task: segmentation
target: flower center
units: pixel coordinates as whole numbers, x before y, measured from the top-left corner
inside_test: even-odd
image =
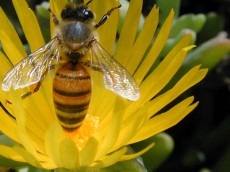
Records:
[[[76,144],[80,150],[84,147],[88,140],[95,132],[99,125],[99,117],[95,116],[94,116],[87,114],[83,123],[76,131],[69,133],[71,132],[66,133],[67,137],[73,140]]]

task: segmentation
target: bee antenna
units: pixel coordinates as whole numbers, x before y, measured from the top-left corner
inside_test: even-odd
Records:
[[[86,3],[86,7],[87,6],[94,0],[90,0]]]

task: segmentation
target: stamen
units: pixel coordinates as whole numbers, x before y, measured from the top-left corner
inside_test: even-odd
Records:
[[[90,137],[94,134],[99,125],[99,117],[94,116],[87,114],[85,119],[82,125],[77,129],[73,132],[71,132],[65,131],[66,137],[74,141],[80,150],[81,149],[85,146],[85,145]]]

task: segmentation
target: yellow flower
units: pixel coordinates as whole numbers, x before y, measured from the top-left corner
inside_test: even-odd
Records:
[[[157,36],[154,34],[158,25],[159,9],[154,6],[147,18],[140,33],[136,36],[142,5],[142,1],[138,0],[132,0],[114,53],[114,58],[124,65],[127,69],[134,77],[140,86],[140,90],[141,96],[139,100],[134,102],[123,99],[111,92],[94,85],[91,103],[85,120],[82,126],[73,134],[66,134],[58,122],[53,104],[52,95],[52,80],[47,79],[38,92],[23,100],[19,97],[27,90],[21,90],[6,92],[0,90],[0,95],[1,101],[13,117],[9,116],[3,109],[0,109],[0,130],[17,144],[10,146],[0,145],[0,154],[15,161],[26,162],[36,167],[48,169],[63,168],[72,169],[80,167],[104,167],[109,166],[117,162],[134,158],[146,151],[154,145],[151,145],[141,152],[126,155],[128,145],[146,139],[176,124],[196,107],[198,103],[193,103],[194,98],[192,96],[185,99],[169,109],[162,112],[162,109],[185,91],[203,79],[208,70],[202,69],[201,71],[198,66],[194,67],[187,73],[169,90],[159,95],[159,93],[169,82],[178,70],[191,47],[189,45],[191,37],[189,34],[180,40],[153,72],[146,77],[146,75],[164,46],[170,31],[173,19],[173,11],[169,14]],[[1,20],[0,31],[0,37],[2,45],[7,57],[2,53],[0,53],[1,65],[0,77],[3,78],[7,71],[11,69],[18,61],[27,56],[22,44],[15,30],[4,13],[0,8],[0,16]],[[28,7],[25,0],[12,0],[28,42],[32,52],[45,44],[38,23],[34,14]],[[112,54],[115,41],[119,17],[117,9],[112,14],[108,21],[104,25],[98,29],[100,41],[100,43],[108,52]],[[110,9],[118,4],[117,0],[103,1],[95,0],[90,4],[90,8],[96,13],[97,20]],[[66,1],[59,1],[51,0],[51,9],[60,19],[60,12],[66,3]],[[156,36],[154,43],[150,50],[146,53],[154,35]],[[54,27],[52,21],[51,23],[51,31]],[[6,100],[11,101],[4,104]]]

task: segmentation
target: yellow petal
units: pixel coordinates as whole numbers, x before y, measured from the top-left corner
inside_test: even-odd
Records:
[[[62,140],[59,146],[59,150],[60,158],[62,162],[64,168],[71,169],[77,168],[79,165],[79,151],[78,149],[73,141],[68,139],[69,140]]]
[[[181,49],[176,55],[169,53],[167,56],[158,66],[150,75],[150,76],[145,79],[141,85],[140,88],[142,94],[141,101],[142,99],[145,103],[146,102],[156,95],[158,93],[165,87],[175,74],[178,70],[182,64],[187,54],[187,52],[185,49]]]
[[[45,140],[45,144],[47,152],[47,153],[51,158],[57,166],[58,167],[63,167],[62,161],[61,160],[61,156],[59,150],[59,146],[60,144],[65,138],[63,131],[61,127],[57,122],[53,122],[50,127],[46,133]]]
[[[160,30],[156,39],[150,51],[144,60],[141,65],[138,69],[134,76],[137,82],[140,83],[143,79],[158,56],[163,48],[167,40],[168,36],[170,32],[171,26],[173,21],[174,13],[172,10],[169,15],[166,19]]]
[[[4,31],[1,31],[0,29],[0,37],[2,45],[3,48],[10,61],[11,61],[13,65],[17,64],[20,60],[26,56],[26,53],[21,50],[21,48],[19,48],[15,41]]]
[[[10,70],[12,67],[12,65],[5,55],[0,51],[0,57],[1,63],[0,78],[3,78],[5,76],[6,72]]]
[[[193,102],[194,98],[193,97],[189,97],[176,105],[169,110],[150,119],[141,129],[129,142],[130,144],[133,143],[143,140],[150,137],[171,127],[176,124],[180,121],[197,106],[198,103],[193,103],[195,104],[189,105]]]
[[[45,44],[37,19],[34,13],[28,6],[25,0],[12,0],[14,6],[21,24],[27,40],[30,46],[31,52],[33,52],[35,51]]]
[[[147,146],[147,147],[140,151],[136,153],[126,154],[128,155],[123,155],[123,158],[122,156],[121,161],[124,161],[133,159],[138,157],[142,155],[152,148],[155,144],[153,143]]]
[[[7,54],[13,64],[16,64],[21,58],[26,56],[26,52],[25,51],[18,35],[10,21],[9,21],[7,17],[3,11],[1,7],[0,10],[0,16],[1,20],[0,31],[2,31],[7,34],[8,39],[12,41],[9,41],[14,43],[14,46],[12,51],[11,49],[7,50],[3,49],[9,53],[9,55]],[[0,35],[1,42],[4,46],[5,43],[6,45],[8,40],[4,40]],[[15,51],[19,53],[15,55],[13,51]],[[14,54],[11,54],[12,53]]]
[[[207,71],[206,69],[199,70],[199,66],[197,66],[193,68],[180,79],[175,86],[166,92],[153,99],[153,100],[145,104],[142,108],[144,109],[148,109],[148,113],[144,114],[149,118],[153,115],[160,111],[160,110],[171,102],[184,92],[190,88],[194,85],[201,81],[204,77],[206,75]]]
[[[15,161],[24,162],[26,162],[24,158],[10,147],[2,145],[0,145],[0,154],[5,157],[11,159]]]
[[[123,57],[125,62],[123,64],[130,73],[133,74],[137,68],[141,61],[144,55],[152,40],[155,33],[155,31],[158,25],[159,15],[159,9],[155,8],[157,7],[155,5],[147,17],[144,24],[142,29],[135,42],[134,46],[133,46],[129,56],[127,57]]]
[[[113,11],[108,19],[102,26],[97,29],[99,36],[99,41],[102,46],[108,53],[112,54],[116,37],[117,28],[119,17],[119,9],[117,9]],[[89,4],[90,9],[96,14],[96,17],[95,20],[97,24],[102,17],[104,15],[111,9],[119,5],[120,4],[116,2],[118,1],[102,1],[98,0],[100,1],[94,1]]]
[[[101,157],[101,155],[106,154],[109,150],[112,146],[113,147],[117,140],[119,135],[121,123],[122,121],[122,113],[118,113],[116,113],[121,115],[112,114],[114,115],[110,116],[111,118],[109,123],[109,127],[107,122],[108,129],[107,127],[106,135],[104,136],[102,144],[99,145],[99,150],[97,157]],[[116,107],[122,107],[121,101],[120,103],[119,100],[115,106]],[[100,133],[99,134],[100,136]]]
[[[141,108],[134,113],[128,118],[125,117],[127,116],[124,116],[125,120],[123,120],[122,126],[119,134],[119,138],[114,146],[112,150],[117,150],[120,146],[121,145],[126,145],[131,138],[133,137],[143,124],[145,120],[147,120],[148,119],[144,116],[147,114],[148,109],[146,108]]]
[[[88,140],[88,142],[87,143],[80,153],[81,161],[81,165],[84,166],[89,166],[94,161],[96,154],[98,150],[98,144],[99,144],[97,140],[98,139],[96,139],[92,137]]]
[[[13,140],[17,142],[19,142],[19,139],[16,132],[17,131],[16,128],[17,128],[16,125],[16,121],[6,114],[5,111],[2,110],[2,108],[0,108],[0,113],[1,117],[0,124],[0,130],[6,135]]]
[[[39,163],[35,157],[26,150],[23,148],[19,146],[14,146],[12,149],[23,157],[24,160],[25,158],[25,161],[36,167],[41,168],[42,168],[41,164]]]
[[[166,57],[158,66],[143,82],[140,86],[141,94],[141,96],[139,100],[131,104],[127,111],[130,111],[130,115],[132,112],[136,110],[136,108],[141,106],[145,103],[147,102],[164,88],[174,75],[181,65],[187,53],[187,49],[183,49],[183,47],[187,45],[190,41],[191,36],[189,35],[188,35],[182,39],[173,49]],[[166,101],[169,99],[165,99]]]
[[[54,0],[50,0],[50,7],[51,11],[55,14],[58,20],[61,20],[61,15],[60,17],[61,12],[62,8],[63,10],[66,4],[67,4],[67,0],[56,1]],[[51,37],[53,37],[52,33],[53,33],[55,25],[54,24],[52,15],[50,15],[50,27]]]
[[[127,152],[127,148],[125,147],[122,148],[104,157],[103,158],[103,159],[95,163],[97,164],[93,165],[95,167],[106,167],[111,165],[119,161],[123,155]]]
[[[121,33],[119,38],[114,56],[121,64],[124,64],[126,58],[129,57],[130,53],[131,53],[133,44],[134,44],[134,40],[135,40],[140,18],[142,9],[142,2],[144,1],[138,0],[132,0],[131,2],[130,0],[130,5],[125,19]]]

